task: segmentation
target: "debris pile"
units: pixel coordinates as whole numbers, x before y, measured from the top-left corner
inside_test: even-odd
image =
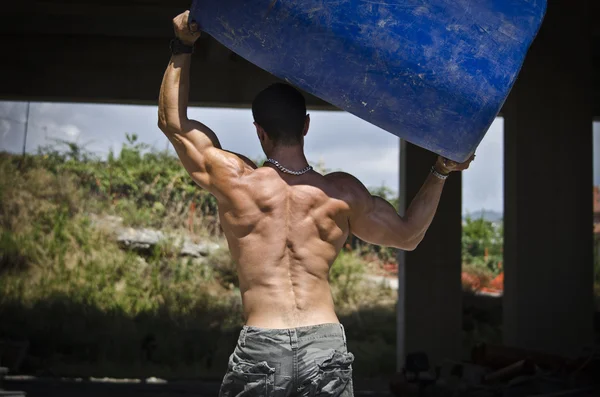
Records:
[[[564,357],[523,349],[483,344],[473,348],[470,362],[448,362],[442,367],[431,368],[427,355],[423,353],[408,354],[404,370],[396,375],[390,382],[391,393],[396,396],[443,397],[470,396],[477,397],[523,397],[527,396],[550,397],[577,397],[600,396],[600,355],[598,351],[590,351],[585,356],[575,359],[569,359]]]
[[[123,219],[115,216],[108,216],[100,217],[92,215],[92,224],[96,227],[114,235],[117,242],[122,249],[133,251],[139,254],[146,255],[150,255],[157,246],[161,244],[165,244],[172,247],[177,250],[178,255],[184,257],[201,258],[221,249],[220,245],[213,242],[204,242],[198,243],[194,242],[190,236],[183,235],[175,233],[167,233],[160,230],[145,228],[138,229],[122,226]]]
[[[117,242],[122,248],[142,253],[151,253],[156,246],[161,243],[169,243],[170,245],[179,249],[179,255],[197,258],[207,256],[221,247],[218,244],[210,242],[196,244],[187,236],[182,237],[174,234],[166,234],[159,230],[147,229],[122,228],[117,231]]]
[[[18,366],[22,360],[25,351],[28,347],[28,344],[24,343],[17,343],[9,341],[0,340],[0,364],[6,365],[8,364],[13,366],[13,368]],[[9,371],[7,367],[0,366],[0,397],[25,397],[25,393],[20,391],[10,391],[4,390],[4,380]]]

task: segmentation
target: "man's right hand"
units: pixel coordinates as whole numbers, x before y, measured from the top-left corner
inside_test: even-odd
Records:
[[[187,45],[193,46],[196,41],[200,36],[200,34],[197,23],[193,22],[190,25],[189,20],[190,14],[189,10],[184,12],[173,19],[173,24],[176,37],[182,42]]]

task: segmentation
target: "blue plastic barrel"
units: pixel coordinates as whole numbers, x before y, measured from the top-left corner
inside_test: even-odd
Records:
[[[529,47],[540,27],[546,8],[546,0],[199,0],[195,0],[190,11],[202,29],[230,49],[254,64],[302,89],[387,131],[417,145],[457,161],[465,160],[473,153],[501,108],[517,76]]]

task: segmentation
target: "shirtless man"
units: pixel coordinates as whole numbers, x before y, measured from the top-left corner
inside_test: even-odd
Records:
[[[329,269],[351,232],[366,242],[408,250],[415,249],[425,234],[434,216],[447,174],[467,168],[471,160],[461,165],[439,157],[425,183],[402,218],[389,203],[372,195],[355,177],[343,172],[321,175],[310,168],[303,152],[303,143],[310,124],[302,94],[288,85],[276,84],[259,93],[252,105],[256,134],[269,161],[259,168],[245,157],[222,149],[216,134],[205,125],[187,117],[191,49],[199,35],[196,24],[188,25],[188,11],[173,19],[176,38],[171,45],[173,54],[164,76],[160,92],[158,125],[172,143],[183,165],[195,182],[217,198],[221,223],[237,268],[246,324],[241,332],[221,387],[220,396],[353,396],[351,366],[354,356],[347,351],[344,330],[336,315],[328,281]]]

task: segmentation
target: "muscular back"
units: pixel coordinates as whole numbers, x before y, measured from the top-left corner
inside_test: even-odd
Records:
[[[263,167],[247,173],[232,184],[228,196],[219,206],[222,225],[227,238],[232,257],[238,266],[238,274],[247,325],[271,328],[285,328],[331,322],[337,322],[328,281],[329,269],[350,233],[349,217],[351,209],[345,192],[335,176],[323,176],[315,172],[294,176],[283,174],[270,167]]]
[[[191,54],[173,54],[164,75],[159,96],[158,125],[172,143],[183,165],[196,183],[217,197],[221,219],[233,258],[238,264],[238,273],[247,324],[266,328],[287,328],[337,321],[328,282],[328,271],[350,232],[370,243],[411,250],[419,244],[432,220],[438,205],[446,173],[467,169],[474,156],[464,163],[447,162],[440,157],[434,166],[436,173],[428,177],[403,217],[399,216],[391,205],[378,197],[373,197],[359,181],[348,174],[338,173],[325,176],[312,172],[299,176],[286,175],[270,167],[259,168],[243,156],[223,150],[215,133],[205,125],[187,117]],[[259,117],[271,125],[299,121],[297,110],[302,107],[303,138],[296,136],[284,145],[277,145],[283,142],[269,136],[258,121],[254,123],[264,151],[296,163],[301,169],[307,163],[302,146],[310,123],[301,94],[292,94],[287,90],[285,107],[279,107],[282,97],[262,99],[262,105],[271,107],[278,117]],[[200,34],[188,20],[189,13],[182,13],[172,21],[179,40],[192,46]],[[284,125],[278,132],[300,131],[296,125]]]

